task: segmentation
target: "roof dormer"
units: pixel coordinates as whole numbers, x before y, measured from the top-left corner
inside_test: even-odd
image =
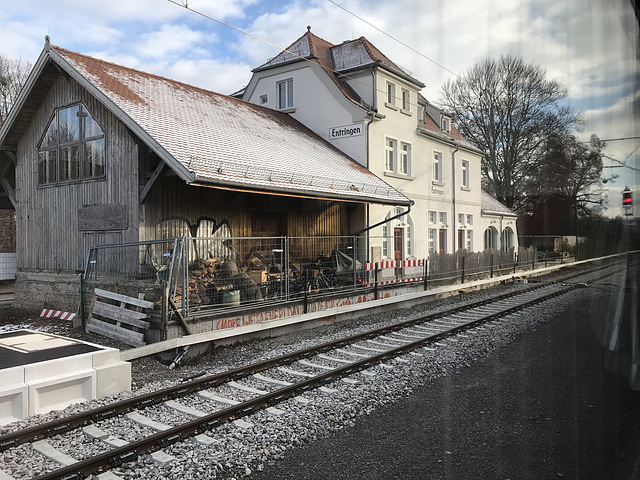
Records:
[[[443,131],[450,134],[451,130],[452,116],[444,112],[441,112],[440,127]]]

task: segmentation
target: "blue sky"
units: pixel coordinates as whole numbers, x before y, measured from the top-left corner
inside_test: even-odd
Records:
[[[34,63],[41,51],[46,34],[58,46],[223,93],[232,93],[247,83],[253,69],[280,51],[270,44],[285,48],[304,33],[308,24],[315,34],[333,43],[365,36],[388,56],[426,84],[423,95],[437,103],[441,84],[455,73],[462,74],[480,59],[505,53],[519,54],[547,70],[547,76],[568,85],[570,105],[584,113],[587,123],[581,137],[584,141],[594,132],[604,139],[640,136],[640,125],[636,117],[640,104],[637,49],[638,25],[628,0],[389,0],[188,0],[189,11],[183,7],[187,0],[116,0],[100,1],[72,0],[22,0],[14,3],[5,0],[0,11],[0,53]],[[640,139],[609,142],[606,154],[640,170]],[[619,195],[616,189],[639,184],[639,171],[624,167],[606,169],[621,176],[613,185],[609,182],[610,196],[616,203]],[[195,13],[196,11],[253,36],[246,35]]]

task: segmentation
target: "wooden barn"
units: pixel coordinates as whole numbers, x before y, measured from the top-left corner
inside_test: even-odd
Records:
[[[0,181],[16,213],[17,276],[15,305],[64,309],[78,308],[80,275],[85,269],[89,250],[97,245],[122,244],[188,235],[205,237],[219,234],[221,229],[230,237],[249,237],[349,235],[363,228],[367,203],[409,207],[410,200],[285,113],[55,47],[48,39],[16,104],[0,130]]]

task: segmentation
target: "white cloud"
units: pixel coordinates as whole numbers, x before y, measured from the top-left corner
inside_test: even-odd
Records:
[[[193,30],[186,26],[181,24],[177,25],[165,24],[158,30],[142,34],[139,41],[135,46],[135,52],[143,57],[163,57],[170,54],[186,54],[197,45],[204,41],[213,43],[217,40],[215,34],[207,35],[201,31]]]

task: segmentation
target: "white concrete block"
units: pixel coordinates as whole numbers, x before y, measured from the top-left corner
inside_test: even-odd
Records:
[[[24,381],[24,367],[13,367],[4,370],[0,370],[0,425],[5,425],[26,418],[28,414],[28,388]]]
[[[24,366],[25,372],[25,383],[29,384],[55,377],[62,377],[68,374],[73,374],[79,371],[85,371],[93,368],[91,353],[64,357],[26,365]]]
[[[0,391],[0,425],[4,425],[27,418],[28,414],[28,386],[25,384],[2,388]]]
[[[131,390],[131,363],[119,361],[116,363],[102,365],[94,368],[96,373],[96,398],[101,398],[106,396],[115,395],[121,392]]]
[[[24,384],[25,382],[25,378],[24,367],[20,366],[8,368],[6,369],[0,370],[0,388],[7,387]]]
[[[96,398],[96,372],[92,369],[76,371],[72,374],[66,374],[53,376],[41,381],[34,381],[29,384],[29,416],[37,414],[65,408],[70,405],[76,403],[81,403]]]

